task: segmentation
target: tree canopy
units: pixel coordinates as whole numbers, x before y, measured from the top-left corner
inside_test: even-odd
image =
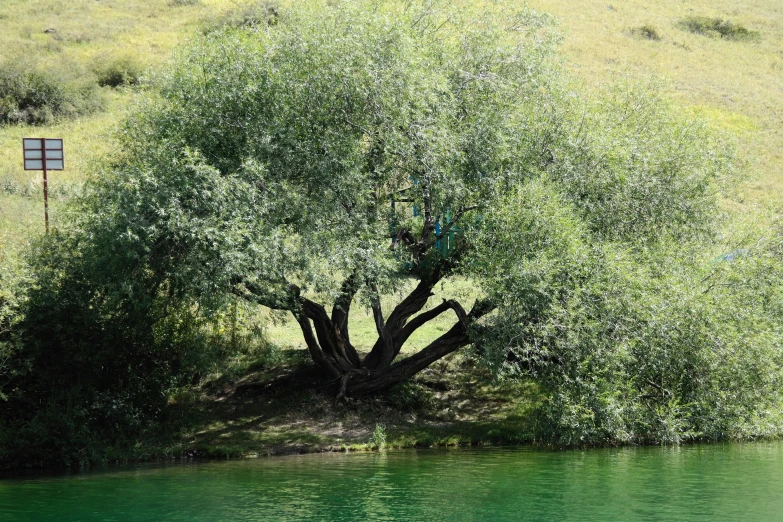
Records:
[[[342,3],[326,8],[301,8],[286,14],[280,22],[262,30],[226,30],[209,34],[182,55],[162,80],[161,93],[132,119],[124,136],[126,156],[117,179],[128,189],[99,195],[114,202],[111,227],[120,215],[127,233],[125,251],[141,251],[145,263],[164,263],[151,271],[165,274],[175,291],[204,298],[228,293],[272,308],[290,311],[300,324],[313,360],[355,392],[369,392],[408,377],[438,358],[469,343],[468,326],[493,308],[482,300],[470,312],[453,300],[411,320],[425,305],[436,282],[460,269],[463,246],[445,254],[435,246],[456,227],[475,222],[504,188],[524,179],[547,160],[546,137],[553,129],[536,127],[552,96],[547,61],[550,49],[545,32],[546,18],[531,12],[507,13],[501,25],[490,14],[468,21],[460,11],[431,13],[413,5],[358,6]],[[356,296],[374,310],[379,339],[363,360],[351,343],[347,323],[351,304]],[[456,313],[455,327],[416,356],[395,363],[404,341],[421,325],[446,310]],[[380,295],[412,277],[421,282],[391,313],[380,310]],[[158,242],[161,256],[143,250]]]

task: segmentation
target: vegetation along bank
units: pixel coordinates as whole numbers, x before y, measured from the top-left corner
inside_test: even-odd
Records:
[[[41,79],[4,66],[4,125],[25,131],[102,112],[113,97],[132,96],[133,103],[85,182],[73,188],[51,233],[3,253],[0,284],[0,462],[12,465],[57,465],[178,455],[216,455],[464,443],[638,444],[776,437],[781,431],[783,238],[773,205],[750,214],[736,188],[748,166],[735,155],[731,138],[676,106],[661,88],[631,77],[594,91],[585,88],[556,54],[560,36],[552,16],[524,7],[454,3],[313,1],[288,5],[256,4],[209,22],[162,67],[144,76],[128,57],[94,72],[97,83],[74,84],[42,105],[33,103]],[[756,45],[759,34],[691,17],[677,23],[678,30],[736,45]],[[648,27],[626,37],[656,41]]]

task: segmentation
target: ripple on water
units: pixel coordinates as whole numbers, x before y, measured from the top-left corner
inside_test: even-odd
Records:
[[[444,520],[455,521],[482,520],[773,520],[783,518],[783,443],[758,443],[748,444],[687,446],[666,448],[637,448],[543,451],[526,448],[393,451],[382,454],[329,454],[158,466],[142,466],[128,470],[79,474],[70,476],[0,481],[0,520],[165,521],[262,520],[289,521],[326,520]]]

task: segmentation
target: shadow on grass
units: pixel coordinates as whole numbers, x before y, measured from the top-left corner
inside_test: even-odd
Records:
[[[219,457],[372,449],[371,436],[377,424],[388,427],[387,447],[396,448],[476,445],[507,445],[533,442],[530,413],[537,402],[537,387],[531,382],[501,385],[492,381],[487,372],[458,357],[436,364],[410,381],[377,396],[351,399],[348,403],[336,403],[332,394],[310,364],[297,357],[293,357],[285,363],[266,369],[256,367],[234,382],[224,379],[204,385],[200,398],[186,404],[176,405],[182,425],[178,440],[170,451],[188,456]]]

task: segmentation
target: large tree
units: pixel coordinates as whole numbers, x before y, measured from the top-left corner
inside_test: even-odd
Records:
[[[329,6],[298,7],[260,27],[226,29],[208,34],[179,56],[175,65],[159,79],[161,91],[127,124],[123,141],[126,156],[114,170],[124,189],[101,197],[118,201],[115,214],[127,215],[126,203],[134,205],[127,230],[141,244],[155,247],[143,257],[179,291],[202,297],[228,292],[242,299],[294,315],[315,364],[354,393],[372,392],[403,380],[442,357],[470,343],[471,326],[495,306],[481,298],[470,308],[450,299],[422,313],[437,283],[459,271],[467,245],[455,231],[477,221],[504,186],[549,160],[546,139],[552,129],[536,129],[535,115],[544,113],[551,93],[546,65],[550,43],[541,29],[547,19],[530,12],[495,12],[468,19],[458,10],[433,11],[416,4],[351,5],[339,2]],[[352,343],[348,325],[352,303],[358,298],[372,310],[378,338],[368,353],[362,357]],[[454,313],[454,326],[417,354],[398,360],[402,346],[416,330],[443,313]],[[382,310],[380,295],[414,278],[417,282],[393,310]]]
[[[228,295],[294,315],[315,365],[340,385],[338,394],[374,392],[411,376],[433,362],[472,342],[483,318],[501,304],[498,295],[482,294],[482,281],[502,281],[508,266],[488,275],[489,263],[472,254],[478,244],[501,252],[515,243],[512,236],[495,243],[491,216],[509,192],[535,179],[548,179],[588,224],[611,240],[699,228],[710,201],[714,165],[693,164],[693,148],[678,149],[687,136],[643,137],[643,125],[625,124],[625,140],[655,138],[648,151],[634,150],[640,142],[612,147],[612,153],[599,154],[578,127],[596,125],[599,121],[570,113],[580,105],[570,99],[549,56],[552,42],[547,18],[530,11],[491,10],[478,13],[417,3],[317,3],[270,15],[264,24],[211,31],[183,52],[157,82],[159,90],[132,116],[122,135],[123,155],[90,201],[123,256],[133,255],[133,272],[152,274],[144,294],[189,296],[202,304]],[[426,309],[436,283],[458,274],[474,278],[479,298],[470,306],[451,299]],[[358,300],[372,310],[378,338],[365,356],[353,345],[348,326],[352,304]],[[400,359],[401,348],[415,331],[445,312],[455,316],[453,326],[419,352]],[[380,295],[408,287],[409,291],[392,310],[382,310]],[[629,121],[645,122],[648,117],[630,103]]]

